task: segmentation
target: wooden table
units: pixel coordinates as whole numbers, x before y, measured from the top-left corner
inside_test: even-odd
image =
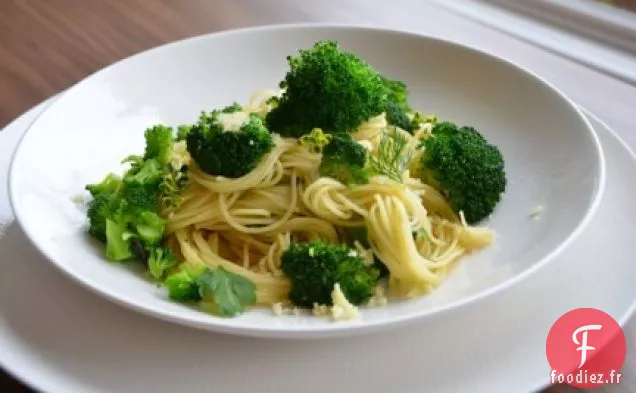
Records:
[[[313,2],[284,0],[3,0],[0,4],[0,121],[0,127],[41,101],[65,89],[94,71],[125,57],[160,44],[191,36],[232,28],[277,23],[310,22],[340,22],[381,25],[412,30],[465,42],[507,57],[534,70],[571,96],[576,101],[599,116],[618,132],[632,147],[636,146],[636,88],[597,72],[440,9],[426,1],[410,0],[325,0]],[[628,359],[623,369],[623,384],[589,392],[634,392],[636,353],[628,348]],[[0,392],[9,393],[30,391],[0,371]],[[636,339],[636,323],[632,322],[626,330],[628,344]],[[544,393],[579,391],[570,387],[561,386],[550,389]],[[624,1],[623,6],[634,6],[634,1]]]

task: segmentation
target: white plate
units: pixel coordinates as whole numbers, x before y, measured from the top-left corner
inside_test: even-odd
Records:
[[[507,62],[463,46],[415,34],[372,28],[308,25],[246,29],[195,38],[142,53],[99,72],[67,91],[34,122],[18,147],[10,172],[10,197],[18,221],[36,247],[69,276],[113,301],[164,319],[203,328],[231,333],[275,337],[323,336],[374,330],[434,315],[494,293],[528,275],[563,251],[588,223],[601,199],[605,173],[601,147],[590,125],[575,105],[541,79]],[[103,250],[88,240],[84,226],[85,216],[72,200],[87,184],[100,181],[109,171],[121,171],[121,158],[143,151],[143,129],[158,122],[174,125],[195,120],[202,109],[210,110],[236,101],[245,102],[253,91],[260,88],[275,88],[286,72],[286,56],[321,39],[335,39],[388,76],[406,82],[412,92],[412,106],[459,123],[475,126],[503,150],[509,183],[505,197],[488,223],[499,235],[494,246],[463,260],[442,286],[431,295],[413,301],[391,304],[383,308],[365,310],[362,319],[351,324],[333,323],[322,317],[277,317],[269,310],[256,310],[234,319],[216,318],[167,300],[163,290],[103,258]],[[543,220],[534,221],[529,216],[536,205],[544,206]]]
[[[632,311],[636,295],[633,235],[636,231],[636,212],[633,199],[636,188],[634,155],[609,129],[592,119],[607,153],[607,189],[598,213],[586,232],[559,258],[517,286],[461,312],[423,324],[382,334],[329,341],[266,341],[211,334],[154,320],[116,306],[80,288],[53,268],[30,244],[17,225],[12,225],[0,244],[0,353],[0,365],[38,390],[49,393],[173,393],[177,391],[261,392],[266,393],[297,392],[316,393],[348,391],[418,393],[474,392],[501,393],[536,391],[548,383],[549,367],[545,358],[545,340],[551,324],[563,313],[577,307],[595,307],[605,311],[624,324]],[[14,147],[6,141],[16,133],[21,133],[43,108],[43,104],[8,126],[0,135],[0,157]]]

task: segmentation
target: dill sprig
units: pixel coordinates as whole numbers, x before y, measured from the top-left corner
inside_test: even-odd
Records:
[[[407,151],[408,140],[398,132],[396,128],[392,127],[390,131],[384,133],[381,138],[378,148],[377,155],[370,157],[369,164],[370,168],[374,173],[385,176],[398,182],[403,182],[403,175],[408,167],[412,157],[412,152]]]

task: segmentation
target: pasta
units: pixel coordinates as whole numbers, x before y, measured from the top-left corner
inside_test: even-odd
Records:
[[[261,160],[256,168],[244,176],[234,179],[208,175],[195,166],[184,147],[174,148],[180,165],[188,165],[191,183],[184,193],[182,204],[176,211],[169,213],[166,229],[167,243],[173,247],[181,259],[190,264],[222,268],[251,280],[256,285],[257,303],[261,305],[274,305],[288,300],[290,283],[281,270],[281,255],[292,240],[305,241],[319,238],[337,244],[343,228],[366,227],[370,238],[370,249],[359,249],[380,258],[390,272],[389,289],[401,296],[415,296],[425,294],[438,286],[454,263],[472,251],[488,246],[494,239],[494,232],[487,228],[467,226],[461,215],[455,214],[443,196],[431,186],[425,184],[406,170],[401,183],[384,176],[373,176],[367,184],[351,187],[319,174],[321,155],[308,149],[293,138],[283,138],[276,135],[274,148]],[[392,129],[382,113],[359,126],[352,137],[375,155],[381,147],[382,137]],[[261,89],[242,107],[243,111],[265,116],[269,110],[268,99],[280,93]],[[396,129],[408,141],[407,148],[411,153],[413,162],[417,160],[416,146],[431,133],[431,123],[425,123],[413,133]]]
[[[115,262],[142,261],[153,279],[167,288],[169,299],[198,306],[203,310],[222,317],[238,316],[248,305],[270,306],[276,315],[285,315],[285,305],[312,310],[314,315],[330,315],[336,320],[359,317],[359,306],[383,306],[392,297],[405,298],[425,295],[439,286],[458,260],[494,242],[494,233],[490,228],[474,226],[493,212],[507,186],[503,155],[474,128],[423,116],[408,106],[408,90],[403,82],[387,79],[355,55],[340,50],[336,41],[320,41],[296,57],[288,57],[290,70],[279,84],[282,90],[256,90],[246,103],[202,113],[197,122],[176,129],[159,123],[145,130],[146,147],[143,156],[132,155],[123,160],[131,165],[122,177],[111,173],[100,183],[85,186],[93,198],[87,212],[90,235],[104,243],[106,258]]]

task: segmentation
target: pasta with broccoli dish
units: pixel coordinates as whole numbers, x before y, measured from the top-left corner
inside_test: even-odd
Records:
[[[476,129],[412,110],[406,84],[386,78],[358,56],[340,49],[338,42],[325,40],[288,58],[289,69],[277,90],[257,90],[248,101],[203,112],[195,122],[174,128],[160,123],[145,130],[145,150],[122,160],[128,166],[122,174],[109,173],[99,182],[85,186],[91,196],[87,211],[89,234],[102,243],[109,261],[143,263],[150,277],[162,285],[171,300],[190,304],[219,317],[239,316],[247,307],[268,306],[279,314],[291,309],[307,310],[341,319],[357,316],[361,306],[380,306],[390,299],[425,295],[437,287],[454,264],[473,251],[489,246],[495,239],[492,229],[477,225],[494,211],[507,187],[503,155]]]

